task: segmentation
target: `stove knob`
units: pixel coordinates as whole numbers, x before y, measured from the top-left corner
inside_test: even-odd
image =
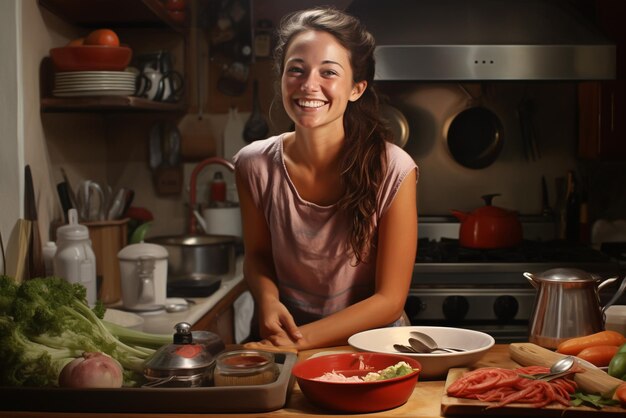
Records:
[[[416,320],[420,312],[425,311],[426,307],[425,303],[417,296],[408,296],[407,300],[405,304],[405,311],[410,320]]]
[[[452,321],[459,321],[463,319],[467,314],[469,310],[469,304],[467,298],[460,296],[449,296],[444,299],[442,306],[442,310],[444,315],[447,320]]]
[[[518,302],[515,297],[507,295],[503,295],[496,298],[493,305],[493,309],[495,314],[498,319],[503,320],[512,320],[516,315],[518,311],[519,306]]]

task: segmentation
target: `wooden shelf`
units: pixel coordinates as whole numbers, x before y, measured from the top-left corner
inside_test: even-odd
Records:
[[[186,105],[183,101],[176,103],[159,102],[132,96],[99,96],[95,97],[81,97],[67,98],[47,97],[41,98],[41,112],[90,112],[103,110],[110,111],[121,111],[125,112],[132,111],[164,112],[183,111],[186,109]]]
[[[110,27],[169,27],[174,30],[181,33],[185,31],[185,25],[177,22],[172,19],[165,8],[163,2],[159,0],[39,0],[40,5],[69,23],[87,28]]]

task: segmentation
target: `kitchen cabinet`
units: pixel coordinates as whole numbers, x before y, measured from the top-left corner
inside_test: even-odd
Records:
[[[205,315],[192,325],[192,330],[204,330],[213,332],[221,337],[225,344],[235,344],[235,321],[234,302],[239,296],[247,290],[247,286],[245,281],[241,281],[231,290]]]
[[[623,17],[626,12],[626,3],[620,0],[594,0],[591,10],[595,15],[596,24],[616,45],[616,81],[593,81],[580,83],[578,87],[579,117],[579,156],[584,159],[590,159],[604,161],[626,161],[626,95],[626,33],[623,29]]]
[[[170,16],[161,0],[39,0],[40,5],[70,24],[90,29],[102,27],[109,27],[116,30],[133,29],[153,29],[170,31],[172,35],[183,40],[185,51],[189,49],[188,40],[188,25],[178,22]],[[51,96],[53,85],[53,73],[51,64],[47,58],[43,60],[40,73],[42,98],[41,97],[41,112],[65,112],[130,111],[151,111],[180,112],[186,109],[185,97],[175,103],[160,102],[132,96],[111,96],[60,98]],[[188,79],[186,73],[184,78]]]
[[[624,115],[626,111],[626,81],[617,80],[609,82],[589,82],[581,83],[578,87],[579,113],[579,157],[586,159],[622,161],[626,160],[626,119]]]

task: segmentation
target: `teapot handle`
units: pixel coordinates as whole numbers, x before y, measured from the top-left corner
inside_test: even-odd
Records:
[[[618,279],[618,277],[614,277],[612,278],[608,278],[598,285],[598,290],[600,290],[604,287],[614,282]]]
[[[539,289],[539,285],[538,281],[534,278],[533,274],[532,274],[528,272],[524,272],[523,275],[523,276],[527,278],[530,283],[534,288]]]
[[[604,315],[606,310],[615,303],[624,292],[625,289],[626,291],[626,275],[622,280],[622,281],[618,289],[613,296],[602,308],[602,314]],[[602,283],[599,287],[600,288],[601,287],[610,280],[611,282],[616,281],[617,277],[612,279],[608,279]]]

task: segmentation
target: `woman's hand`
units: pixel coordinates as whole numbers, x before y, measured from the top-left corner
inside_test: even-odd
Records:
[[[259,324],[261,337],[267,339],[282,335],[293,344],[303,337],[294,321],[292,316],[284,305],[276,299],[270,302],[266,301],[260,305],[260,322]]]

